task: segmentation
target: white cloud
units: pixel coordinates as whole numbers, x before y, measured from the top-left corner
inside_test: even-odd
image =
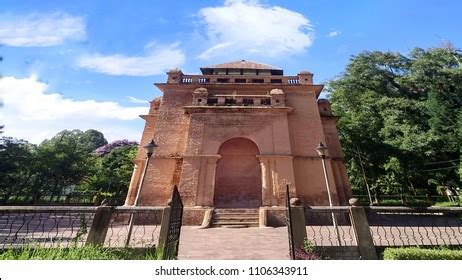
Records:
[[[37,143],[54,135],[58,132],[65,129],[87,129],[92,128],[102,131],[109,140],[128,138],[137,140],[142,132],[133,130],[133,120],[139,119],[138,115],[148,113],[148,106],[138,107],[124,107],[114,102],[100,102],[93,100],[76,100],[68,98],[56,93],[46,93],[48,84],[38,81],[35,77],[20,79],[13,77],[3,77],[0,81],[0,99],[3,103],[3,108],[0,109],[0,122],[5,125],[5,135],[21,138]]]
[[[43,47],[57,45],[61,44],[65,41],[70,40],[82,40],[86,38],[85,23],[84,18],[63,13],[39,14],[34,14],[22,15],[0,14],[0,44],[17,47]]]
[[[281,7],[275,6],[270,7],[262,4],[258,1],[240,0],[229,0],[219,7],[207,7],[200,10],[199,15],[201,22],[205,24],[208,40],[207,44],[212,45],[198,57],[205,59],[215,56],[234,53],[241,54],[243,53],[258,54],[269,56],[288,55],[299,53],[304,51],[313,43],[314,37],[314,32],[310,20],[301,14]]]
[[[148,53],[144,56],[128,56],[121,54],[106,55],[98,54],[85,55],[77,59],[77,66],[88,69],[93,71],[111,75],[147,76],[152,75],[165,74],[165,71],[172,68],[181,66],[185,60],[185,56],[182,50],[175,44],[167,46],[161,46],[156,48],[153,43],[149,43],[145,48]]]
[[[146,104],[150,101],[141,99],[134,97],[130,96],[126,96],[127,100],[132,103],[137,103]]]
[[[333,30],[335,31],[332,31],[327,34],[327,37],[332,38],[337,36],[341,34],[341,31],[337,30]]]

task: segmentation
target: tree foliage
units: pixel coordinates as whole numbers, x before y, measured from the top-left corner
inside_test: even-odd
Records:
[[[4,193],[5,199],[8,199],[16,190],[24,188],[29,185],[33,178],[33,173],[29,165],[32,156],[32,152],[35,148],[35,146],[28,143],[27,141],[15,139],[10,137],[2,137],[0,141],[0,192]]]
[[[123,196],[126,192],[130,181],[137,144],[133,142],[121,141],[127,145],[119,145],[102,156],[94,152],[99,148],[108,144],[102,133],[91,129],[84,132],[79,130],[65,130],[38,145],[33,145],[23,140],[19,140],[9,137],[2,137],[0,143],[0,193],[5,201],[15,195],[34,197],[35,202],[45,195],[49,196],[50,201],[55,197],[75,190],[105,192],[109,195]]]
[[[133,170],[133,159],[135,158],[138,146],[136,142],[125,140],[118,140],[97,149],[95,152],[98,156],[95,162],[94,171],[87,181],[82,185],[82,189],[90,190],[108,193],[118,197],[122,197],[126,195]]]
[[[337,125],[347,161],[348,171],[353,187],[358,190],[364,190],[364,179],[378,192],[387,193],[400,193],[410,190],[414,193],[420,189],[432,192],[437,185],[457,186],[460,182],[456,172],[460,161],[461,138],[462,72],[461,63],[462,53],[450,46],[442,48],[421,49],[417,47],[407,55],[391,52],[363,52],[352,58],[344,73],[337,79],[329,83],[328,87],[333,111],[339,118]],[[361,170],[361,163],[364,168],[365,179]]]

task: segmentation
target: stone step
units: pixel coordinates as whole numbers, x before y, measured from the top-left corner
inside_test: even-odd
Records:
[[[237,217],[250,218],[259,217],[259,215],[258,214],[244,213],[213,213],[212,217],[220,217],[224,218],[228,217],[232,218],[233,217]]]
[[[241,222],[223,221],[218,221],[220,222],[216,222],[212,223],[212,227],[232,226],[241,226],[254,227],[258,227],[260,223],[256,222],[245,222],[247,221]]]
[[[259,227],[259,213],[258,209],[246,208],[219,208],[214,210],[212,214],[211,227],[231,227],[235,228],[244,227]]]
[[[246,228],[249,226],[245,225],[223,225],[219,227],[226,228]]]
[[[213,218],[212,221],[213,222],[229,221],[230,222],[259,222],[259,217],[251,218],[244,218],[238,217],[234,217],[232,218]]]
[[[257,214],[259,213],[259,209],[249,208],[217,208],[219,209],[214,209],[214,212],[217,213],[248,213]]]
[[[250,218],[234,217],[232,218],[212,218],[212,222],[215,221],[251,221],[258,222],[259,218],[259,217]]]

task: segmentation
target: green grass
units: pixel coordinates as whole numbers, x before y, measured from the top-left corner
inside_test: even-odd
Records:
[[[386,260],[462,260],[462,250],[453,249],[445,248],[440,248],[426,249],[415,247],[411,247],[407,248],[386,248],[383,254],[383,259]]]
[[[460,201],[459,203],[455,202],[446,201],[444,202],[437,202],[432,206],[441,207],[457,207],[462,206],[462,204]]]
[[[99,246],[84,246],[82,247],[60,248],[44,248],[40,247],[36,248],[31,247],[27,247],[15,249],[9,249],[0,251],[0,260],[156,260],[160,258],[155,249],[151,248],[106,248]]]

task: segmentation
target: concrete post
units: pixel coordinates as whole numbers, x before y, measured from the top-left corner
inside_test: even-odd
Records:
[[[354,207],[350,207],[350,217],[352,225],[353,226],[360,255],[362,259],[367,260],[377,260],[378,258],[376,250],[373,241],[368,222],[366,213],[363,207],[352,206]]]
[[[211,226],[213,213],[213,209],[209,209],[205,210],[204,216],[202,224],[199,228],[204,229],[209,228]]]
[[[265,207],[260,207],[259,210],[259,227],[262,228],[268,227],[268,219],[267,215],[268,209]]]
[[[85,245],[103,245],[105,240],[106,236],[111,220],[113,209],[113,207],[107,206],[101,206],[97,207],[87,239]]]
[[[292,220],[293,240],[294,248],[302,248],[305,240],[307,238],[306,227],[305,214],[304,207],[302,206],[292,205],[292,204],[296,204],[298,203],[293,203],[294,199],[291,199],[291,213]]]
[[[161,256],[165,256],[165,252],[168,234],[169,222],[170,220],[171,208],[170,206],[165,208],[164,209],[162,215],[161,225],[160,229],[158,246],[157,250],[161,250]]]

